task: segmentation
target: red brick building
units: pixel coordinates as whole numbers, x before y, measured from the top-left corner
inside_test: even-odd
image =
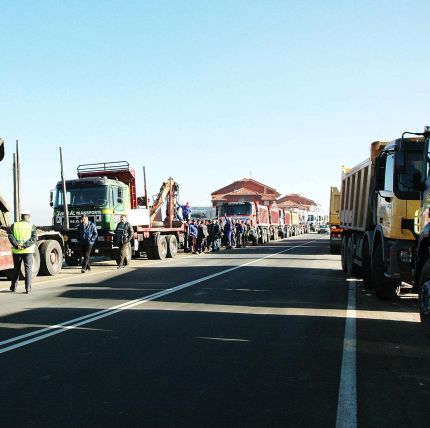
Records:
[[[308,198],[302,196],[298,194],[290,194],[276,200],[279,207],[284,208],[295,208],[295,207],[304,209],[312,211],[316,209],[318,204],[314,201]]]
[[[223,203],[228,202],[257,202],[261,204],[268,205],[276,200],[281,194],[279,193],[273,188],[250,178],[245,178],[234,182],[226,186],[211,193],[212,205],[215,206],[219,206]]]

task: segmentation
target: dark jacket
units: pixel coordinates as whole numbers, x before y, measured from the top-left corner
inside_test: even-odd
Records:
[[[218,223],[214,223],[212,226],[210,235],[212,239],[217,239],[221,238],[221,228],[219,224]]]
[[[133,231],[131,226],[129,222],[121,223],[122,222],[118,223],[115,231],[114,242],[117,245],[121,245],[123,244],[131,241],[133,237]]]
[[[96,227],[93,223],[89,221],[88,225],[85,227],[83,223],[80,223],[77,229],[77,238],[80,245],[94,245],[97,240],[98,236],[98,233]]]

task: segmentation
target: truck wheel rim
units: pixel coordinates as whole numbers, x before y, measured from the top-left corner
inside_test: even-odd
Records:
[[[428,317],[430,314],[430,280],[427,280],[422,286],[421,292],[420,307],[420,312],[422,316],[424,316]]]

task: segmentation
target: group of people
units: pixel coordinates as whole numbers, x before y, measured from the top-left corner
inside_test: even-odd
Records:
[[[188,253],[197,254],[220,251],[222,244],[228,249],[246,247],[249,239],[251,227],[249,221],[235,221],[227,217],[211,220],[201,220],[191,219],[191,209],[188,202],[181,207],[182,215],[185,222],[184,251]],[[37,241],[36,228],[30,221],[30,212],[21,212],[21,221],[14,223],[10,229],[9,238],[12,248],[14,268],[10,290],[16,292],[22,264],[24,262],[25,272],[25,290],[27,294],[31,292],[33,255]],[[81,255],[81,272],[85,273],[91,270],[90,256],[94,245],[98,239],[98,232],[95,224],[90,221],[87,215],[82,215],[76,233]],[[118,249],[118,269],[125,268],[129,259],[127,255],[133,236],[133,230],[125,215],[121,215],[114,234],[114,244]]]
[[[8,237],[12,247],[12,253],[14,265],[14,269],[11,282],[10,291],[16,292],[22,264],[24,262],[25,278],[25,290],[26,294],[31,292],[33,260],[37,238],[35,225],[30,222],[30,212],[24,211],[21,214],[21,220],[12,224]],[[80,272],[85,273],[91,270],[90,256],[92,249],[98,238],[98,232],[95,224],[89,220],[88,215],[82,215],[76,232],[80,250],[82,263]],[[133,239],[133,230],[125,215],[121,215],[114,234],[114,244],[118,249],[119,255],[117,269],[124,268],[128,263],[127,253],[130,241]]]
[[[220,251],[222,244],[228,249],[246,247],[249,241],[251,226],[249,221],[235,221],[227,217],[218,219],[206,220],[186,219],[185,226],[184,251],[196,254],[213,251],[213,252]]]

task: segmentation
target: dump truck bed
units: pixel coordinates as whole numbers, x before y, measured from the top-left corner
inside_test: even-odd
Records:
[[[367,159],[347,172],[342,175],[342,182],[340,206],[339,216],[340,220],[340,226],[347,229],[366,232],[370,226],[371,219],[370,200],[370,188],[372,177],[371,159]]]

